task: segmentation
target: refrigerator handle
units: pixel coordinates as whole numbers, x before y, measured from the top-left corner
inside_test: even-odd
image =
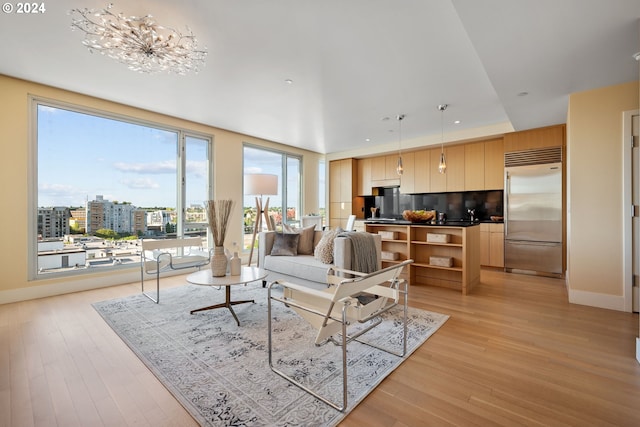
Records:
[[[505,178],[503,202],[503,213],[504,233],[505,237],[508,236],[508,210],[509,202],[508,202],[510,190],[510,181],[509,172],[505,169]]]

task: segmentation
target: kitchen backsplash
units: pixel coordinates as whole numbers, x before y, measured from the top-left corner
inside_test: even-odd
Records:
[[[364,211],[364,218],[371,218],[371,208],[378,208],[377,216],[381,218],[401,218],[403,210],[435,210],[439,212],[445,212],[449,220],[469,219],[467,209],[475,209],[475,217],[481,220],[489,220],[489,216],[503,216],[503,190],[415,194],[401,194],[398,187],[391,188],[381,188],[378,196],[365,196]]]

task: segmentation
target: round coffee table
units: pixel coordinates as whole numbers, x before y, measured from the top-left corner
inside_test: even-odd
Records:
[[[237,316],[231,306],[244,303],[255,303],[255,300],[249,300],[231,301],[231,286],[236,285],[243,285],[255,281],[264,280],[268,274],[266,270],[256,267],[243,266],[241,269],[241,274],[234,276],[228,275],[220,277],[216,277],[212,276],[211,269],[206,269],[191,274],[185,279],[190,283],[205,286],[226,286],[226,293],[225,302],[209,306],[196,309],[190,311],[191,314],[201,311],[225,307],[229,309],[239,326],[241,326]]]

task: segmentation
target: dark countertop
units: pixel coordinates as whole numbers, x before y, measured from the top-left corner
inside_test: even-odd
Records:
[[[365,220],[365,224],[372,224],[395,225],[410,225],[414,226],[437,227],[467,227],[480,225],[481,221],[469,222],[471,221],[461,221],[449,220],[443,223],[436,222],[436,223],[427,222],[425,223],[413,223],[409,221],[403,220],[396,220],[374,219]],[[491,220],[486,222],[492,222]]]

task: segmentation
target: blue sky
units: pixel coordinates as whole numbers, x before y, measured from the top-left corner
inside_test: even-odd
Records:
[[[38,109],[38,206],[84,206],[86,200],[94,200],[98,194],[111,201],[129,202],[138,207],[176,207],[176,149],[178,136],[176,132],[40,105]],[[202,206],[206,199],[207,167],[207,151],[205,141],[194,137],[187,137],[187,206],[196,205]],[[248,147],[244,151],[244,173],[269,173],[281,176],[282,154]],[[281,205],[282,194],[270,197],[270,206]],[[253,196],[244,196],[244,206],[255,206],[255,200]],[[289,176],[289,188],[294,188],[298,175]],[[297,195],[290,194],[289,206],[297,204]]]
[[[38,111],[38,206],[83,206],[87,197],[92,200],[99,194],[108,200],[121,202],[126,201],[140,207],[157,206],[175,207],[176,181],[176,149],[177,133],[168,131],[40,105]],[[187,169],[192,172],[188,177],[188,201],[201,203],[206,197],[206,148],[190,150],[188,145]],[[198,190],[203,188],[203,195],[199,197]]]

